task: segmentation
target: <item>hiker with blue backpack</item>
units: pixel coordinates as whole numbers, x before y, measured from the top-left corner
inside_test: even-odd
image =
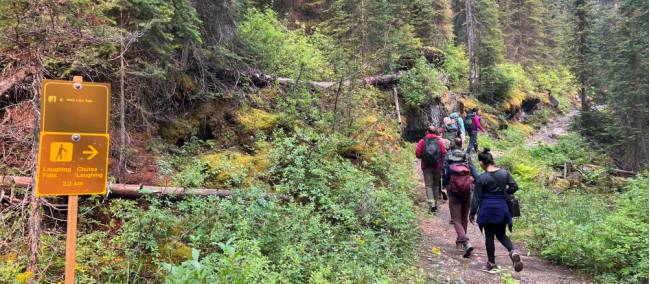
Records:
[[[441,130],[442,135],[445,140],[445,146],[448,148],[452,148],[454,139],[459,138],[460,138],[461,134],[461,132],[455,120],[450,117],[447,117],[443,118],[443,126]]]
[[[463,249],[463,257],[467,258],[471,256],[473,248],[467,235],[468,220],[471,204],[472,191],[474,183],[478,176],[473,166],[468,160],[467,155],[462,148],[462,140],[457,137],[452,142],[452,148],[445,157],[445,171],[443,179],[443,187],[446,188],[449,199],[449,206],[451,218],[457,235],[456,242],[456,246]]]
[[[434,126],[430,126],[428,129],[428,133],[417,144],[415,153],[417,158],[421,160],[421,167],[423,174],[427,199],[432,213],[437,212],[437,200],[439,200],[441,196],[441,178],[443,167],[443,160],[447,152],[447,150],[439,134],[439,130]]]
[[[461,112],[454,112],[449,115],[449,118],[454,122],[459,130],[462,145],[464,145],[466,137],[466,133],[463,118]]]
[[[465,130],[469,135],[469,143],[467,148],[466,153],[471,154],[472,149],[478,153],[478,145],[477,138],[479,130],[480,131],[485,133],[485,129],[481,126],[481,118],[479,114],[480,110],[479,108],[473,108],[470,112],[465,118],[463,122]]]
[[[523,269],[523,265],[521,261],[521,257],[514,248],[513,244],[506,234],[506,225],[512,232],[512,218],[519,215],[518,205],[511,207],[512,195],[518,190],[518,186],[508,171],[499,168],[495,166],[494,159],[489,149],[484,149],[484,151],[478,154],[479,163],[484,172],[476,179],[472,198],[472,202],[469,221],[474,224],[474,220],[478,213],[477,221],[480,231],[484,230],[486,247],[488,260],[485,267],[485,271],[490,271],[496,268],[495,259],[495,248],[494,241],[495,235],[499,242],[508,250],[515,271],[518,272]]]

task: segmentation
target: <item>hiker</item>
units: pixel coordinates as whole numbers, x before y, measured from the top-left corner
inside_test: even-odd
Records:
[[[463,119],[460,112],[452,112],[449,117],[455,122],[460,132],[460,136],[461,140],[464,146],[466,135],[465,128],[464,124]]]
[[[441,174],[443,166],[443,159],[447,152],[442,140],[439,136],[439,130],[434,126],[430,126],[426,135],[418,143],[416,149],[416,157],[421,160],[421,168],[423,173],[425,185],[425,189],[431,212],[435,213],[437,209],[437,200],[440,199],[441,193]]]
[[[460,131],[457,124],[453,119],[449,117],[445,117],[443,120],[444,125],[441,131],[442,131],[442,135],[445,140],[449,142],[444,145],[448,148],[452,148],[449,146],[452,145],[455,138],[460,137]]]
[[[469,135],[469,143],[466,152],[470,155],[473,148],[478,154],[478,147],[477,136],[479,131],[485,132],[485,130],[481,124],[481,119],[479,114],[480,110],[479,108],[473,108],[470,112],[465,118],[463,122],[466,131]]]
[[[485,270],[489,271],[497,267],[495,263],[495,251],[494,238],[495,236],[504,247],[508,249],[515,271],[520,272],[523,268],[520,255],[515,250],[511,241],[506,234],[506,225],[512,232],[512,217],[506,199],[506,194],[514,194],[519,188],[510,173],[495,166],[494,159],[489,149],[484,149],[484,151],[478,154],[479,163],[484,172],[476,179],[474,189],[470,214],[470,222],[474,223],[478,211],[478,217],[476,220],[481,231],[485,230],[485,242],[488,258],[485,268]]]
[[[462,140],[457,137],[452,141],[452,150],[449,151],[445,159],[445,171],[443,179],[443,185],[446,189],[449,197],[449,209],[452,223],[457,234],[456,243],[457,247],[462,247],[464,252],[463,257],[468,258],[471,254],[473,248],[467,236],[468,217],[471,204],[471,195],[474,182],[478,177],[476,172],[472,164],[468,162],[467,155],[462,149]]]

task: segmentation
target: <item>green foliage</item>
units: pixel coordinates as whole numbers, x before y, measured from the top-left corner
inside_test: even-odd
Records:
[[[556,145],[550,146],[542,144],[534,148],[530,149],[530,153],[535,159],[540,161],[549,166],[561,166],[568,161],[575,165],[581,165],[589,163],[603,163],[607,160],[603,158],[604,154],[596,148],[589,144],[584,137],[576,133],[571,133],[559,139]]]
[[[589,62],[594,63],[581,68],[586,69],[582,75],[589,80],[580,81],[582,77],[577,76],[579,82],[591,92],[587,93],[598,103],[607,106],[598,110],[585,110],[582,112],[593,112],[592,117],[604,116],[608,118],[601,121],[606,135],[599,137],[588,132],[602,144],[615,146],[613,153],[621,167],[637,170],[642,169],[647,163],[648,150],[646,146],[648,142],[648,128],[645,122],[648,121],[648,50],[648,24],[647,20],[648,2],[629,0],[599,14],[597,20],[598,26],[584,32],[593,37],[589,38],[594,45],[583,57],[583,65]],[[609,136],[615,138],[624,135],[629,139],[605,139]]]
[[[434,21],[440,21],[443,25],[448,24],[445,19],[445,15],[440,15],[431,2],[422,0],[390,1],[371,0],[361,3],[351,0],[338,0],[333,2],[331,9],[331,17],[326,20],[323,26],[326,33],[336,39],[340,44],[349,59],[345,62],[345,66],[357,60],[371,72],[389,72],[396,67],[396,60],[401,57],[412,59],[417,58],[415,50],[424,45],[431,45],[434,41],[442,43],[450,38],[448,32],[438,27]]]
[[[485,102],[492,103],[498,103],[503,102],[513,97],[516,92],[529,92],[535,90],[532,81],[528,78],[528,74],[523,69],[520,65],[508,63],[503,63],[481,69],[480,78],[480,88],[481,92],[479,99]]]
[[[475,55],[479,68],[489,67],[496,64],[502,63],[504,60],[505,47],[504,42],[504,34],[501,27],[499,8],[499,4],[494,0],[478,0],[473,1],[474,11],[474,20],[480,23],[475,25],[477,37]]]
[[[567,68],[563,66],[556,68],[545,68],[541,65],[535,65],[532,72],[537,90],[544,92],[548,92],[554,96],[562,96],[567,94],[575,89],[573,76]]]
[[[235,283],[239,284],[252,283],[275,283],[279,282],[279,274],[270,272],[269,261],[261,253],[257,242],[253,241],[242,241],[238,242],[230,240],[227,242],[218,244],[223,253],[211,253],[199,261],[199,251],[195,249],[192,250],[192,259],[184,262],[179,265],[164,263],[161,267],[168,272],[164,283],[175,284],[206,283]],[[231,245],[235,242],[235,246]]]
[[[279,76],[297,77],[301,74],[303,79],[312,79],[331,76],[329,65],[324,54],[315,43],[324,41],[321,35],[316,34],[307,36],[296,31],[291,31],[279,22],[274,12],[269,9],[262,11],[255,9],[250,9],[243,20],[237,26],[238,37],[243,41],[243,47],[257,64],[265,70]]]
[[[466,51],[464,45],[456,46],[452,45],[448,45],[444,51],[446,58],[446,60],[443,66],[445,73],[449,79],[451,85],[455,88],[461,90],[468,88],[468,61]]]
[[[434,67],[430,65],[421,57],[416,63],[413,69],[409,70],[401,79],[399,89],[408,106],[416,107],[427,102],[433,98],[439,96],[443,90],[444,86],[439,79],[439,73]]]
[[[198,43],[202,41],[200,30],[201,23],[195,9],[189,1],[183,0],[166,1],[162,0],[146,0],[142,1],[119,1],[112,13],[117,23],[129,32],[143,31],[143,36],[138,41],[139,49],[146,54],[148,59],[164,63],[169,63],[171,57],[187,43]],[[149,65],[144,58],[137,58],[136,61],[143,66]]]

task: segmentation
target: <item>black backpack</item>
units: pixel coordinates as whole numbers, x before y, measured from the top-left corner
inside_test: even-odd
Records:
[[[437,165],[437,164],[440,159],[440,148],[438,142],[438,138],[425,138],[425,147],[424,152],[422,156],[422,160],[428,165]]]
[[[475,114],[472,113],[472,114],[467,115],[464,120],[464,126],[466,131],[472,131],[476,130],[476,126],[474,124],[474,120]]]
[[[445,129],[445,134],[444,132],[443,138],[450,140],[453,144],[453,140],[459,136],[459,130],[456,125],[446,125],[444,129]]]

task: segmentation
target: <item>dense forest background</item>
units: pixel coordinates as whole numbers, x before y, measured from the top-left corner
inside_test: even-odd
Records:
[[[520,236],[549,259],[588,272],[604,282],[647,282],[648,213],[647,208],[648,125],[648,2],[637,0],[287,0],[283,1],[131,0],[0,1],[0,176],[32,176],[37,142],[41,79],[69,79],[81,74],[85,81],[111,82],[113,92],[111,126],[111,182],[193,188],[219,188],[237,192],[232,198],[183,198],[149,196],[134,200],[94,197],[82,200],[78,271],[80,283],[288,282],[424,282],[413,262],[417,231],[411,143],[450,112],[479,106],[491,135],[479,141],[500,151],[504,163],[529,190],[521,199],[529,204],[529,214],[518,221],[524,229]],[[12,185],[2,189],[0,247],[0,282],[37,280],[48,284],[61,280],[65,199],[32,197],[29,190]],[[577,111],[572,134],[555,146],[527,146],[524,140],[551,117]],[[628,179],[611,176],[611,171],[639,174]]]
[[[260,74],[304,80],[329,80],[392,73],[416,65],[422,49],[427,48],[444,53],[446,84],[459,93],[467,91],[467,60],[477,79],[471,94],[482,102],[494,105],[523,96],[528,92],[561,93],[574,81],[583,103],[581,130],[595,142],[611,150],[621,168],[639,170],[647,159],[647,138],[648,104],[646,99],[647,47],[646,3],[642,1],[570,1],[548,0],[513,1],[437,1],[269,1],[70,1],[56,2],[4,1],[0,21],[2,29],[2,105],[6,106],[34,98],[33,78],[67,78],[74,74],[81,74],[93,81],[111,81],[116,91],[114,130],[125,132],[123,121],[128,120],[130,127],[147,129],[176,118],[202,101],[229,96],[240,100],[241,91],[232,91],[233,87],[264,84],[252,77]],[[474,57],[467,59],[467,28],[465,16],[467,6],[473,9]],[[520,84],[518,91],[507,91],[515,84]],[[406,98],[416,104],[424,98]],[[402,90],[408,96],[419,96],[410,92]]]

